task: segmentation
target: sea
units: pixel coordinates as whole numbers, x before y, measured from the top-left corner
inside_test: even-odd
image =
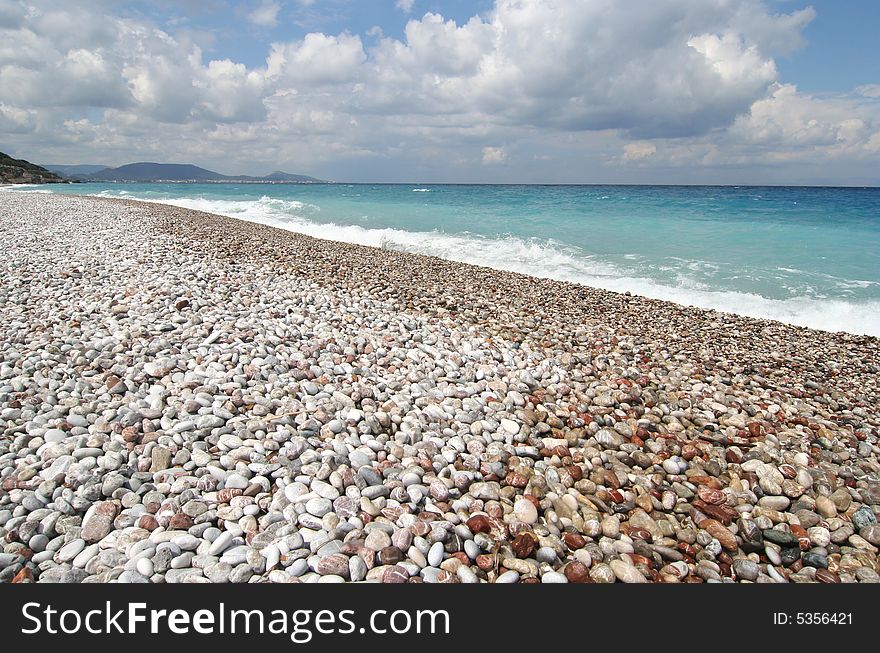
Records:
[[[292,184],[88,183],[83,184],[18,187],[18,192],[47,192],[129,198],[176,205],[260,223],[320,238],[427,255],[664,300],[819,329],[880,336],[880,188],[709,186],[356,184]]]

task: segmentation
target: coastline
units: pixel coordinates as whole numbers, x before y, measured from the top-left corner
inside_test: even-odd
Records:
[[[211,580],[442,582],[682,581],[871,582],[878,580],[876,512],[880,506],[878,430],[880,426],[880,338],[804,328],[434,258],[318,239],[251,222],[153,203],[107,198],[1,193],[0,234],[11,244],[4,274],[17,281],[5,295],[0,391],[3,450],[0,530],[7,538],[2,580],[205,582]],[[63,506],[44,543],[38,522],[27,515]],[[37,364],[57,375],[58,387],[34,377]],[[157,561],[182,558],[189,564],[157,573]],[[76,339],[101,344],[72,355]],[[70,406],[59,391],[83,395]],[[99,471],[101,492],[87,491]]]

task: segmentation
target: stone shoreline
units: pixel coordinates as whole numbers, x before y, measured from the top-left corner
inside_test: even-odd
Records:
[[[4,247],[0,318],[0,580],[19,582],[717,582],[878,582],[880,339],[823,332],[421,256],[315,239],[266,226],[163,205],[111,199],[1,192],[0,237]]]

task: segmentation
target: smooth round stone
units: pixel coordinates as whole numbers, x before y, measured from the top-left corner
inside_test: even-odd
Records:
[[[880,546],[880,525],[876,524],[869,524],[863,527],[859,531],[859,536],[874,546]]]
[[[777,544],[782,547],[788,547],[799,546],[799,542],[797,537],[791,533],[784,532],[776,529],[765,529],[762,533],[764,539]]]
[[[782,558],[780,552],[775,548],[767,544],[764,548],[765,554],[770,562],[774,565],[778,566],[782,564]]]
[[[237,473],[231,473],[226,476],[224,483],[224,487],[228,489],[240,489],[244,490],[248,487],[249,483],[248,479]]]
[[[425,556],[419,549],[412,545],[407,551],[407,555],[412,562],[416,564],[418,567],[423,568],[428,566],[428,562]]]
[[[473,540],[465,540],[463,548],[467,556],[473,561],[479,555],[481,550],[478,544]]]
[[[679,474],[679,463],[672,458],[667,458],[669,459],[664,460],[662,464],[664,471],[671,475],[675,475]]]
[[[367,566],[363,559],[358,556],[352,556],[349,560],[349,574],[351,582],[358,582],[363,581],[366,577],[368,570]]]
[[[153,561],[148,558],[144,557],[138,560],[136,564],[136,569],[138,573],[147,578],[149,578],[153,575],[154,569]]]
[[[121,573],[117,579],[117,583],[129,584],[136,583],[145,584],[149,583],[149,578],[140,573],[136,570],[126,570]]]
[[[208,551],[209,555],[219,555],[230,546],[234,538],[234,534],[230,531],[226,530],[217,535],[213,541]]]
[[[44,551],[49,542],[49,538],[43,534],[37,534],[32,536],[28,542],[28,546],[33,552],[38,553]]]
[[[802,556],[802,560],[805,567],[810,567],[826,569],[828,568],[828,557],[822,554],[811,552],[805,552]]]
[[[837,507],[831,499],[822,495],[816,496],[816,509],[819,514],[826,519],[834,517],[837,515]]]
[[[423,579],[425,583],[433,584],[438,582],[439,576],[441,574],[442,570],[435,567],[428,567],[420,570],[420,574]]]
[[[333,501],[341,495],[338,490],[330,484],[319,480],[313,480],[311,486],[311,490],[317,493],[321,497]]]
[[[427,562],[432,567],[439,567],[443,560],[444,556],[444,547],[442,542],[435,542],[430,548],[427,555]]]
[[[556,560],[557,556],[556,551],[550,547],[542,547],[538,549],[536,554],[536,558],[539,562],[552,563]]]
[[[185,534],[173,538],[171,541],[183,551],[193,551],[198,547],[202,540],[190,534]]]
[[[758,504],[763,507],[778,511],[785,511],[790,506],[791,501],[788,497],[780,495],[778,496],[768,496],[760,497]]]
[[[601,530],[604,536],[615,539],[620,535],[620,522],[615,516],[608,516],[603,519],[601,523]]]
[[[44,441],[48,443],[56,443],[61,442],[67,438],[67,433],[60,429],[48,429],[43,436]]]
[[[317,497],[309,500],[306,504],[306,510],[312,515],[318,517],[322,517],[331,511],[333,506],[331,501],[322,497]]]
[[[526,524],[533,525],[538,519],[538,512],[533,503],[527,499],[518,499],[514,505],[514,514],[518,520]]]
[[[608,564],[600,563],[590,569],[590,576],[595,583],[601,583],[603,584],[614,583],[616,577],[614,572]]]
[[[293,483],[284,487],[284,494],[288,501],[293,502],[297,500],[300,497],[308,493],[308,489],[303,483]]]
[[[743,558],[738,558],[733,560],[733,570],[737,577],[746,580],[754,582],[757,579],[760,572],[759,565],[751,560]]]
[[[462,565],[457,569],[456,573],[460,581],[465,584],[475,584],[479,583],[479,578],[469,567]]]
[[[84,568],[88,562],[98,554],[99,550],[99,545],[96,543],[85,547],[72,561],[72,563],[75,567]]]
[[[830,533],[827,528],[816,526],[806,530],[812,544],[819,547],[826,547],[831,541]]]
[[[59,562],[71,562],[86,546],[84,539],[76,539],[66,544],[59,549],[56,555]]]
[[[292,576],[296,577],[301,576],[307,572],[309,568],[308,561],[304,558],[300,558],[292,563],[287,569],[287,573]]]
[[[619,560],[612,560],[609,564],[616,578],[624,583],[644,583],[648,582],[645,578],[633,565],[618,559]]]
[[[513,570],[509,570],[498,576],[495,582],[503,584],[510,584],[517,583],[519,579],[519,572]]]
[[[553,571],[545,573],[541,577],[541,582],[544,584],[557,584],[568,583],[566,576],[558,572]]]
[[[392,546],[392,539],[388,534],[381,530],[375,529],[368,534],[364,541],[365,546],[366,546],[374,551],[379,551],[387,547]]]

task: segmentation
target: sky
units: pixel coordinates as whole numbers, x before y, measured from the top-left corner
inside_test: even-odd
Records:
[[[160,0],[145,3],[100,0],[0,0],[0,151],[39,163],[120,165],[136,161],[192,163],[228,174],[264,174],[277,170],[348,182],[548,183],[671,183],[880,185],[880,3],[870,0],[425,0]]]

